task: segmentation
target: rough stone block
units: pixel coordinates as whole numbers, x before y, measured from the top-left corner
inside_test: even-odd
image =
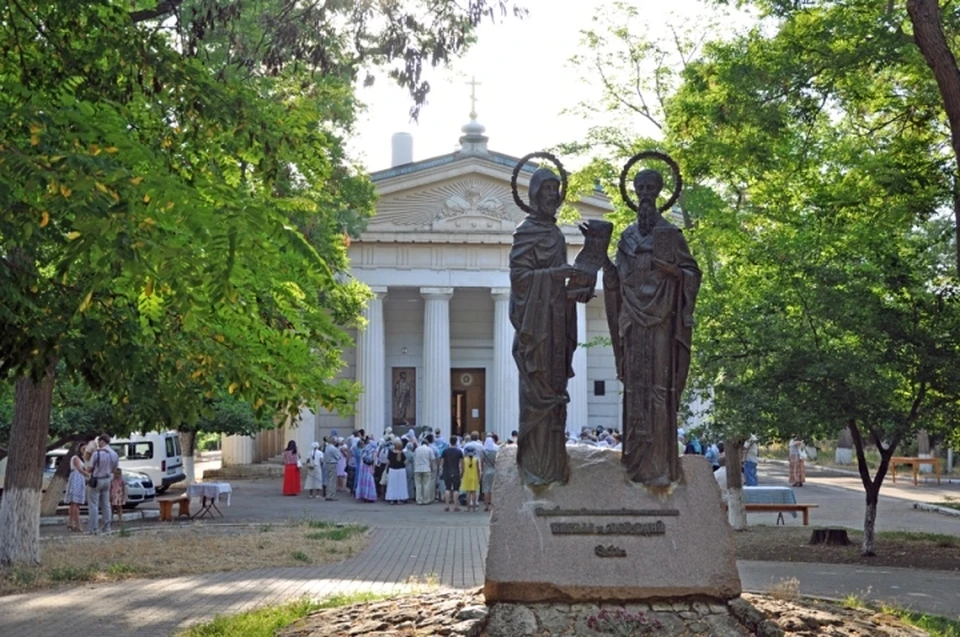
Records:
[[[491,521],[484,593],[487,602],[574,602],[592,601],[621,602],[691,598],[725,601],[738,596],[742,588],[736,566],[733,538],[710,465],[701,457],[681,457],[681,481],[663,491],[630,482],[621,468],[619,451],[585,446],[569,446],[570,478],[568,484],[532,489],[522,483],[516,462],[516,446],[501,448],[494,485],[495,508]],[[693,547],[710,547],[710,550],[689,550]]]

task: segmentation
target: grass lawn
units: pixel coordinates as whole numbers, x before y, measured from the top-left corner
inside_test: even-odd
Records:
[[[219,616],[210,622],[195,626],[177,635],[177,637],[234,637],[242,635],[244,637],[273,637],[278,630],[285,627],[317,610],[335,608],[361,602],[377,601],[385,597],[371,593],[357,593],[359,594],[337,596],[320,601],[304,599],[285,605],[265,607],[233,616]]]
[[[167,524],[99,536],[72,535],[42,539],[40,567],[0,568],[0,596],[45,587],[72,583],[105,582],[137,577],[155,578],[269,567],[317,565],[341,561],[358,553],[366,544],[366,527],[354,525],[339,526],[333,522],[301,519],[280,523],[230,526],[195,523],[183,526]]]

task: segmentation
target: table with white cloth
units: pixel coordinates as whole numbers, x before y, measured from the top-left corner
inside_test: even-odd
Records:
[[[231,500],[232,488],[230,484],[225,482],[207,482],[203,483],[194,483],[189,485],[187,491],[187,495],[190,499],[197,498],[201,498],[201,508],[190,519],[202,518],[206,516],[215,517],[214,513],[218,513],[223,518],[223,514],[217,506],[220,496],[225,495],[227,507],[231,505]]]
[[[742,488],[744,504],[796,504],[797,502],[795,493],[792,488],[781,486],[745,486]],[[778,512],[777,524],[783,523],[783,512]],[[798,513],[794,511],[789,513],[796,519]]]

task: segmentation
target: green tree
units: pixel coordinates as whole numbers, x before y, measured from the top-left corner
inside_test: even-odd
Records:
[[[352,86],[359,74],[382,69],[412,93],[414,115],[429,90],[421,71],[461,54],[472,40],[473,27],[505,2],[317,3],[275,0],[240,4],[203,0],[113,1],[11,0],[0,13],[0,325],[0,369],[15,385],[5,497],[0,506],[0,565],[39,561],[38,516],[41,455],[47,441],[56,372],[59,364],[120,406],[142,397],[162,409],[168,422],[191,422],[204,408],[203,401],[224,392],[248,402],[258,413],[294,410],[301,404],[348,408],[358,391],[354,383],[333,381],[341,365],[340,350],[350,342],[342,327],[355,323],[366,292],[346,277],[346,236],[359,230],[372,209],[373,187],[342,149],[358,106]]]
[[[725,203],[712,218],[698,218],[697,234],[717,247],[717,268],[710,273],[701,309],[698,344],[704,372],[717,380],[717,400],[734,418],[748,418],[786,438],[851,429],[866,495],[863,554],[872,555],[878,493],[892,456],[903,439],[921,429],[942,429],[956,416],[960,319],[955,280],[942,256],[951,239],[940,211],[953,200],[946,133],[937,115],[940,99],[916,49],[891,23],[884,7],[871,2],[825,3],[782,15],[768,14],[765,25],[727,43],[714,43],[684,73],[684,84],[672,100],[668,134],[682,150],[683,164],[695,180],[712,183]],[[883,461],[873,477],[863,456],[866,444],[876,444]]]

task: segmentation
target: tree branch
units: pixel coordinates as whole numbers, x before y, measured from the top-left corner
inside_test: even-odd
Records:
[[[130,14],[131,21],[137,23],[152,20],[166,16],[177,10],[184,0],[160,0],[154,9],[135,11]]]

